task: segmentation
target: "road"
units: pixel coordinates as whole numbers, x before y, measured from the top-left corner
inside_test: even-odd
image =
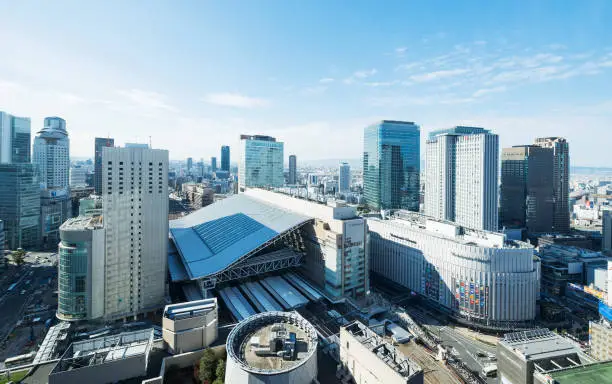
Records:
[[[57,274],[57,267],[53,266],[54,261],[50,253],[31,253],[26,258],[26,262],[20,267],[9,266],[11,275],[9,281],[4,281],[2,285],[3,290],[0,294],[0,363],[9,355],[19,354],[19,351],[14,351],[13,346],[21,348],[27,340],[12,340],[6,345],[1,345],[8,336],[16,324],[21,318],[26,307],[31,304],[39,304],[46,300],[49,305],[50,291],[57,289],[57,287],[48,285],[49,278],[54,279]],[[8,291],[8,287],[13,283],[17,283],[13,290]],[[51,257],[49,261],[42,257]],[[39,262],[35,259],[39,256]],[[57,304],[56,300],[53,304]]]

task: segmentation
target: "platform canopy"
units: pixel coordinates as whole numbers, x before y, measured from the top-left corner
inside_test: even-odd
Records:
[[[284,209],[244,194],[238,194],[214,203],[179,219],[170,221],[170,235],[189,279],[200,279],[222,272],[242,260],[256,253],[270,244],[276,239],[314,219],[313,218]]]

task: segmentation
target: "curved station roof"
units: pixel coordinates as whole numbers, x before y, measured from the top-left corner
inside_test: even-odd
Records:
[[[242,259],[249,256],[263,248],[271,241],[311,220],[313,218],[281,208],[244,194],[237,194],[214,203],[177,220],[170,221],[170,233],[184,266],[189,279],[198,279],[223,271]]]

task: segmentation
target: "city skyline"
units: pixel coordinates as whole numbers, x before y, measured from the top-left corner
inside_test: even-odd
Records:
[[[40,4],[40,13],[18,3],[2,6],[8,20],[0,28],[3,37],[0,48],[7,53],[0,64],[0,108],[10,114],[30,117],[37,127],[44,116],[58,115],[70,122],[74,157],[90,156],[93,137],[114,137],[119,142],[150,142],[168,149],[172,158],[217,156],[222,143],[238,149],[240,134],[246,131],[273,136],[286,143],[286,151],[305,161],[339,157],[348,159],[360,157],[362,128],[384,118],[414,121],[422,127],[422,146],[428,131],[460,125],[480,126],[499,133],[501,149],[531,141],[533,137],[562,136],[572,145],[573,164],[580,166],[606,166],[605,140],[592,139],[607,134],[612,114],[605,84],[611,80],[612,40],[604,21],[612,14],[612,5],[602,2],[567,5],[552,15],[545,4],[513,3],[488,5],[484,8],[444,3],[449,12],[439,15],[428,11],[424,5],[387,3],[385,7],[358,3],[347,9],[341,5],[314,3],[301,5],[277,4],[272,8],[241,4],[237,13],[231,4],[205,4],[160,5],[143,15],[140,4],[122,4],[122,17],[113,21],[112,33],[98,23],[108,23],[113,7],[93,4],[75,17],[64,3]],[[184,140],[204,134],[216,137],[214,141]],[[52,30],[44,26],[48,16],[58,21]],[[150,60],[162,51],[163,60]],[[306,33],[316,23],[317,33]],[[579,33],[567,25],[580,25]]]

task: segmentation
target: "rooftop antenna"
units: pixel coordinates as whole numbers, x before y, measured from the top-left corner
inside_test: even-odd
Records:
[[[152,145],[151,136],[149,136],[149,148],[152,149]]]

